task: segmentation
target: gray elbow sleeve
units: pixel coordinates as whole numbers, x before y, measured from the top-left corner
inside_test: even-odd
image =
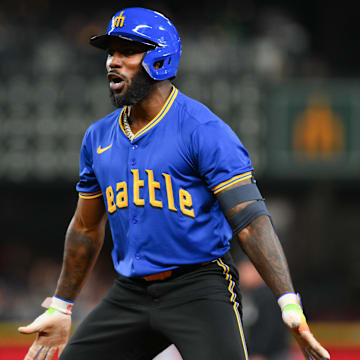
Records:
[[[267,209],[262,196],[256,184],[252,183],[233,188],[220,194],[218,199],[222,210],[225,214],[239,204],[249,201],[255,201],[245,207],[245,208],[231,216],[228,221],[234,233],[236,234],[250,224],[253,220],[262,215],[268,215],[271,221],[270,215]]]

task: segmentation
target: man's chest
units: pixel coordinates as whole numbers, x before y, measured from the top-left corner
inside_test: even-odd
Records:
[[[200,184],[201,180],[197,174],[196,166],[191,158],[189,150],[175,137],[169,138],[154,137],[133,143],[122,141],[113,141],[111,147],[97,155],[93,162],[94,171],[100,186],[107,201],[109,214],[121,208],[128,208],[131,204],[137,206],[145,206],[149,205],[153,208],[167,208],[172,211],[180,211],[185,215],[193,217],[191,188]],[[105,145],[100,149],[106,149]]]
[[[196,165],[191,155],[191,150],[184,145],[178,137],[166,135],[162,136],[161,132],[155,136],[148,137],[132,143],[116,137],[98,141],[98,144],[94,144],[94,150],[96,149],[93,159],[93,169],[100,184],[109,181],[120,178],[125,180],[136,170],[143,174],[150,171],[158,176],[164,173],[175,176],[183,177],[195,175],[196,171]]]

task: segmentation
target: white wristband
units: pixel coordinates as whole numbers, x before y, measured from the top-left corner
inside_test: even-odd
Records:
[[[46,308],[51,308],[68,315],[69,315],[73,314],[71,310],[74,304],[74,303],[68,300],[65,300],[55,296],[51,297],[53,298],[48,297],[43,301],[42,306]]]
[[[299,294],[293,293],[285,293],[278,298],[278,303],[281,309],[282,312],[286,306],[289,304],[296,304],[300,306],[301,308],[301,304]]]
[[[309,328],[307,324],[306,319],[303,312],[301,304],[300,295],[293,293],[286,293],[278,298],[278,303],[281,309],[282,313],[282,318],[285,324],[291,329],[295,329],[298,331],[305,331],[305,330],[309,331]]]

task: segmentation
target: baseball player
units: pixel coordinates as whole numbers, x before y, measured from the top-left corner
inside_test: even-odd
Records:
[[[266,206],[253,177],[253,168],[247,151],[232,130],[205,106],[181,93],[170,81],[176,76],[181,54],[181,40],[171,21],[158,12],[142,8],[127,8],[116,13],[112,18],[105,34],[91,38],[90,44],[107,52],[106,68],[111,97],[116,110],[90,126],[84,136],[80,157],[79,201],[66,235],[63,264],[54,296],[45,302],[46,311],[27,326],[18,328],[22,334],[37,333],[37,337],[24,359],[50,360],[58,348],[63,360],[118,359],[151,359],[172,343],[176,345],[184,360],[248,359],[241,319],[240,295],[237,283],[238,275],[229,252],[229,241],[235,233],[242,247],[278,300],[283,319],[294,335],[307,359],[330,359],[328,352],[317,342],[307,325],[298,296],[294,290],[284,254],[271,222]],[[114,246],[112,253],[114,266],[119,275],[106,296],[83,321],[69,340],[72,308],[75,300],[92,269],[103,243],[106,221],[110,224]]]

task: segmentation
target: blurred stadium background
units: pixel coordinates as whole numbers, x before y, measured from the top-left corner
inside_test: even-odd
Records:
[[[44,0],[20,1],[1,0],[0,7],[0,181],[1,190],[0,225],[2,229],[0,247],[0,359],[20,359],[32,338],[16,336],[16,324],[30,321],[41,312],[39,305],[43,298],[52,294],[60,271],[64,235],[77,201],[76,191],[79,151],[83,134],[88,126],[111,110],[104,68],[105,54],[87,45],[89,37],[104,31],[111,15],[120,8],[139,5],[159,10],[172,19],[182,36],[183,53],[176,85],[183,92],[205,103],[234,129],[250,152],[256,171],[256,177],[265,197],[287,255],[296,289],[302,294],[305,310],[319,339],[332,350],[335,359],[360,359],[360,247],[359,243],[360,155],[360,60],[358,18],[352,8],[337,2],[313,1],[278,1],[252,0],[212,2],[168,1],[125,1],[114,3],[67,2]],[[103,295],[115,276],[110,259],[111,240],[109,234],[94,272],[81,295],[74,312],[75,322],[81,319]]]

